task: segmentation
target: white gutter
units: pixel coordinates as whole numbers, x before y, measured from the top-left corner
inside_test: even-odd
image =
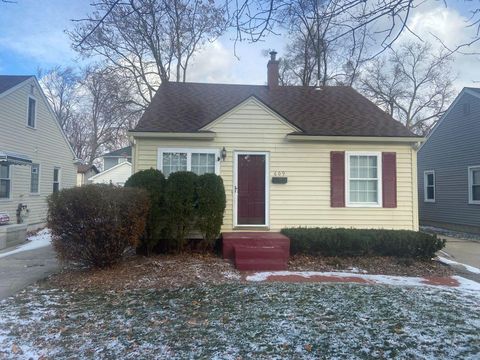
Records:
[[[323,142],[374,142],[393,143],[391,142],[400,143],[418,143],[426,141],[424,137],[384,137],[362,136],[333,136],[311,135],[291,134],[286,135],[287,140],[292,141],[304,142],[308,141]]]
[[[190,133],[182,132],[143,132],[129,131],[128,135],[134,138],[146,138],[169,139],[178,139],[195,140],[193,139],[200,140],[213,140],[217,134],[213,132],[194,132]]]

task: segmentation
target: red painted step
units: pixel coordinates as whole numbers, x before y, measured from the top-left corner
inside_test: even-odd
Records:
[[[262,270],[287,270],[288,255],[285,254],[284,249],[278,247],[240,246],[234,246],[235,256],[235,265],[237,269],[242,271],[253,270],[259,271]]]
[[[223,258],[233,260],[235,255],[234,246],[264,247],[274,247],[283,249],[285,255],[288,259],[290,247],[290,239],[282,234],[273,232],[227,232],[222,234]]]

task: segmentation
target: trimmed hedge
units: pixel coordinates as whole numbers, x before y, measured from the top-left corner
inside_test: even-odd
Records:
[[[48,209],[47,226],[52,230],[52,244],[60,260],[73,262],[87,266],[104,267],[111,265],[121,260],[127,248],[138,246],[140,238],[144,232],[149,206],[149,199],[145,190],[124,188],[105,185],[87,185],[81,187],[65,189],[51,195],[48,199]]]
[[[148,216],[144,235],[142,237],[138,250],[148,256],[154,248],[165,238],[166,219],[165,198],[164,198],[166,182],[164,175],[158,170],[151,168],[151,169],[140,171],[132,175],[125,183],[125,187],[138,188],[146,190],[148,192],[151,204]]]
[[[196,188],[197,201],[196,212],[197,227],[203,235],[203,248],[213,248],[215,241],[219,236],[221,227],[223,223],[223,217],[226,205],[226,196],[222,178],[220,176],[213,174],[205,174],[198,177]]]
[[[357,229],[337,228],[285,228],[280,232],[290,238],[291,242],[291,254],[319,255],[328,256],[337,256],[341,257],[350,256],[392,256],[404,258],[416,258],[429,259],[433,257],[438,250],[442,249],[445,245],[445,240],[436,238],[438,236],[414,231],[398,230]]]
[[[196,184],[198,176],[192,172],[183,171],[173,173],[168,177],[165,189],[165,197],[167,216],[167,226],[170,242],[168,250],[181,251],[185,246],[187,237],[192,229],[195,222],[196,188]]]

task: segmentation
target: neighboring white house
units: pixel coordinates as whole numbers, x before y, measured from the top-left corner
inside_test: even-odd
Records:
[[[108,169],[93,176],[88,179],[90,183],[97,184],[112,184],[118,186],[124,186],[127,179],[131,176],[132,172],[132,164],[127,161],[118,164]]]
[[[100,172],[95,165],[80,164],[79,166],[78,164],[77,175],[77,186],[81,186],[92,182],[88,179],[91,177],[99,173]]]
[[[6,234],[8,226],[15,227],[17,223],[22,223],[32,229],[42,226],[46,222],[47,208],[46,198],[53,192],[61,189],[75,186],[77,169],[75,155],[58,123],[54,114],[35,76],[0,76],[0,214],[5,213],[9,215],[11,225],[0,226],[0,249],[2,245],[2,235]]]

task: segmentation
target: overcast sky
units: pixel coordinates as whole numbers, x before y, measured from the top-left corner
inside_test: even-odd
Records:
[[[81,66],[81,61],[71,48],[69,39],[64,30],[73,26],[71,19],[81,18],[89,12],[91,0],[17,0],[14,4],[0,4],[0,74],[36,74],[38,68],[48,68],[58,65]],[[263,55],[265,49],[276,49],[281,57],[285,44],[284,38],[277,36],[270,36],[265,42],[253,44],[237,44],[237,54],[238,58],[234,56],[231,35],[227,34],[220,39],[204,48],[195,58],[188,75],[188,81],[264,84],[266,80],[266,66],[267,58]],[[469,15],[469,7],[480,7],[480,1],[447,0],[448,7],[441,1],[428,0],[415,9],[409,21],[410,27],[424,39],[434,41],[429,33],[434,33],[444,40],[451,47],[463,41],[468,41],[473,35],[473,29],[466,28],[466,22]],[[480,56],[457,56],[454,65],[454,71],[459,75],[455,85],[459,89],[464,86],[480,86],[476,81],[480,81]],[[480,51],[480,45],[471,50]]]

